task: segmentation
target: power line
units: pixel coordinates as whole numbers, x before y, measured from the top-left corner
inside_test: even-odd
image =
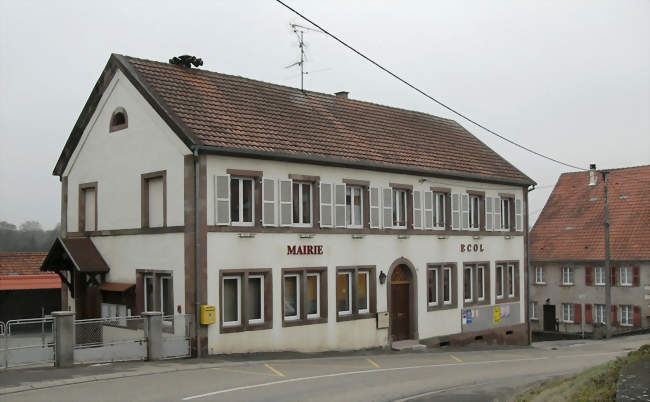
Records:
[[[558,160],[540,153],[518,143],[503,136],[481,124],[462,113],[457,111],[451,107],[440,101],[399,76],[345,42],[293,8],[280,0],[275,0],[280,4],[305,20],[317,28],[323,33],[329,36],[347,48],[363,58],[394,78],[451,112],[467,121],[509,143],[536,155],[559,164],[578,170],[587,170],[587,169],[572,165]]]

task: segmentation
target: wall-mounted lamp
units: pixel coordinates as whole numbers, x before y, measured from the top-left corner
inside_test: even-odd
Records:
[[[362,234],[353,234],[350,236],[354,239],[360,239],[364,238],[364,235]]]
[[[239,233],[239,237],[242,238],[254,238],[255,236],[255,234],[253,233]]]
[[[302,233],[298,236],[301,238],[312,238],[316,236],[312,233]]]
[[[448,237],[444,235],[440,235],[439,234],[438,239],[447,239]]]
[[[507,240],[511,239],[513,237],[510,235],[506,235],[503,237]]]
[[[386,275],[383,271],[380,271],[379,280],[381,285],[385,284],[386,280]]]
[[[472,238],[476,240],[480,239],[480,236],[478,235],[473,235]]]
[[[405,234],[401,234],[396,237],[399,239],[408,239],[409,236]]]

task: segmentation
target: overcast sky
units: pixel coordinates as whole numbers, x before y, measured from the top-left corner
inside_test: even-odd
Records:
[[[650,1],[412,1],[286,1],[327,29],[427,92],[513,140],[560,160],[586,167],[594,161],[600,169],[650,164]],[[299,87],[299,71],[283,67],[297,60],[298,50],[289,23],[307,24],[274,1],[114,1],[0,1],[0,219],[17,224],[34,218],[50,229],[60,220],[60,182],[51,173],[65,142],[111,52],[162,61],[186,53],[204,58],[204,69]],[[541,159],[506,143],[456,117],[379,70],[323,34],[306,33],[308,63],[306,89],[328,93],[347,90],[352,98],[453,118],[537,182],[540,187],[531,193],[530,214],[536,219],[560,173],[572,170]]]

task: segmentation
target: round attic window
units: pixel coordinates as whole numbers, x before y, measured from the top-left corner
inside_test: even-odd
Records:
[[[122,107],[116,108],[111,117],[110,123],[109,132],[111,132],[124,129],[128,127],[128,116],[126,110]]]

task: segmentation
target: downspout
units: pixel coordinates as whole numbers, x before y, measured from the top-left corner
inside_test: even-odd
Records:
[[[194,159],[194,174],[195,178],[194,189],[194,243],[195,295],[195,321],[196,351],[196,357],[201,358],[200,321],[201,289],[199,269],[200,265],[199,263],[200,253],[199,240],[200,236],[199,221],[199,197],[200,177],[198,148],[194,147],[193,151]]]
[[[525,275],[526,283],[526,304],[525,308],[526,314],[525,313],[528,336],[528,345],[532,345],[532,329],[530,323],[529,311],[530,307],[530,271],[531,267],[530,250],[530,230],[529,226],[530,222],[529,215],[529,198],[527,194],[536,189],[534,184],[532,187],[527,189],[525,196],[526,210],[525,220],[526,220],[525,224],[526,230],[525,234],[526,242],[526,251],[525,249],[526,265]]]

